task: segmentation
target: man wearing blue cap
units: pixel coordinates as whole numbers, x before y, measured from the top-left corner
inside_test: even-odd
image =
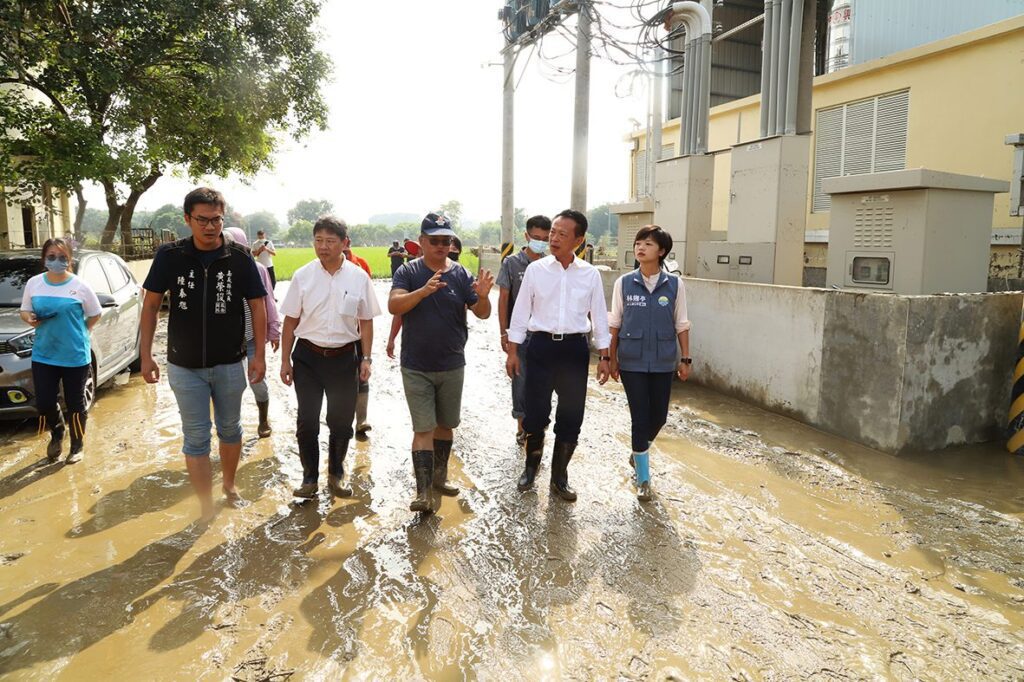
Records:
[[[495,279],[489,271],[481,270],[477,279],[447,256],[455,235],[447,218],[431,212],[422,221],[419,241],[423,256],[401,266],[395,273],[389,300],[389,313],[403,316],[401,351],[401,368],[405,393],[413,424],[412,456],[417,494],[409,509],[420,512],[431,512],[430,492],[431,486],[444,495],[455,496],[460,491],[447,483],[448,462],[452,447],[453,429],[459,425],[465,364],[465,346],[468,336],[466,308],[482,320],[490,316],[491,306],[488,295]]]

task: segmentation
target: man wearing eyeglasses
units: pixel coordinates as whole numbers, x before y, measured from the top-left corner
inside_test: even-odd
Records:
[[[226,203],[219,191],[200,187],[187,195],[184,202],[184,220],[192,236],[159,247],[143,287],[145,291],[140,333],[141,372],[148,383],[156,383],[161,373],[151,352],[158,314],[165,292],[170,291],[167,344],[168,381],[178,403],[184,438],[183,449],[191,483],[201,503],[204,522],[213,518],[210,417],[211,401],[219,444],[223,492],[230,505],[241,502],[235,486],[235,475],[240,457],[242,434],[240,415],[242,397],[248,383],[242,361],[246,356],[244,305],[250,307],[256,355],[249,363],[248,378],[252,384],[261,381],[265,372],[266,292],[250,251],[222,233]]]
[[[476,279],[463,267],[449,259],[448,254],[455,235],[447,219],[431,212],[422,221],[419,242],[423,256],[401,266],[395,273],[389,300],[389,312],[403,317],[401,352],[401,364],[404,389],[413,424],[412,458],[417,492],[410,511],[431,512],[430,489],[434,488],[443,495],[456,496],[460,490],[447,483],[448,462],[452,447],[453,431],[459,424],[465,364],[465,346],[468,336],[466,309],[471,310],[480,320],[489,317],[491,310],[488,295],[494,281],[492,273],[482,269]]]

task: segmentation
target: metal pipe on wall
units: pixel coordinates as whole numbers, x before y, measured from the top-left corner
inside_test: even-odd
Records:
[[[693,102],[691,82],[694,70],[694,52],[689,34],[687,37],[687,42],[684,51],[684,70],[683,115],[680,123],[681,131],[681,155],[690,154],[691,137],[690,132],[690,121],[693,108]]]
[[[701,81],[699,92],[700,93],[697,106],[700,113],[697,123],[696,146],[696,153],[705,154],[708,150],[708,133],[710,102],[710,94],[711,34],[703,34],[700,39],[701,62],[702,66],[700,77]]]
[[[691,101],[689,121],[688,122],[688,135],[689,141],[688,154],[693,154],[696,147],[696,122],[698,117],[700,72],[701,66],[701,57],[699,45],[699,41],[695,38],[690,44],[689,49],[693,56],[693,70],[690,85],[690,92],[689,96]]]
[[[768,109],[767,104],[770,98],[769,90],[771,57],[771,37],[772,27],[770,11],[772,0],[764,0],[764,21],[762,35],[761,85],[760,94],[760,138],[768,137]]]
[[[790,29],[790,52],[787,78],[788,82],[787,89],[784,133],[788,135],[795,135],[797,131],[797,106],[799,87],[799,75],[802,56],[802,41],[804,6],[804,0],[792,0],[792,17]]]
[[[662,74],[664,51],[659,47],[654,51],[655,67],[652,82],[652,112],[651,116],[653,157],[654,163],[651,164],[650,184],[653,192],[656,181],[657,161],[661,159],[663,114],[662,109],[663,82]]]
[[[780,8],[780,0],[772,0],[769,18],[771,26],[771,60],[769,74],[769,99],[762,105],[768,108],[768,136],[775,135],[777,127],[775,101],[777,96],[778,86],[777,78],[778,70],[778,55],[780,48],[779,40]]]
[[[791,54],[790,26],[792,17],[792,0],[781,0],[781,21],[779,26],[780,36],[777,79],[778,85],[775,102],[776,116],[776,135],[782,134],[784,130],[788,83],[789,61]]]

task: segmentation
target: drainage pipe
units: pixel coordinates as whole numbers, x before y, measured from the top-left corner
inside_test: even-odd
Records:
[[[768,137],[768,103],[770,99],[769,85],[770,81],[772,19],[771,14],[771,8],[772,0],[764,0],[764,19],[762,35],[761,86],[760,91],[760,138]]]
[[[792,0],[781,0],[779,31],[780,35],[779,41],[778,68],[776,79],[778,84],[775,101],[776,122],[775,135],[782,134],[784,130],[787,99],[789,60],[792,54],[793,46],[790,39],[790,25],[792,17]]]
[[[700,154],[706,154],[708,150],[708,135],[710,100],[711,54],[711,35],[707,33],[702,35],[699,40],[700,59],[701,63],[699,98],[697,104],[698,111],[702,113],[697,120],[696,142],[695,153]]]
[[[778,87],[777,77],[778,73],[778,59],[780,48],[780,40],[779,25],[781,21],[779,7],[780,0],[772,0],[770,19],[771,29],[771,60],[769,72],[770,76],[769,89],[769,98],[767,103],[768,113],[768,130],[769,136],[775,136],[777,127],[775,102],[777,97]]]
[[[795,135],[797,131],[799,80],[799,75],[802,56],[804,0],[792,0],[792,17],[790,29],[790,52],[787,79],[786,111],[784,133],[788,135]]]

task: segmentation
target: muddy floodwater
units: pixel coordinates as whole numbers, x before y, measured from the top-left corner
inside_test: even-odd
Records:
[[[193,522],[199,512],[184,471],[177,409],[165,377],[154,387],[134,375],[128,385],[103,390],[91,415],[85,460],[74,466],[45,465],[45,444],[29,424],[0,426],[0,674],[9,679],[127,680],[444,679],[1022,679],[1024,669],[1024,459],[1006,456],[997,445],[900,458],[888,457],[693,385],[677,387],[668,426],[651,453],[655,502],[638,504],[628,481],[628,416],[621,386],[591,383],[582,439],[569,471],[579,502],[552,500],[547,488],[550,442],[536,491],[520,495],[514,486],[521,467],[495,319],[471,322],[462,424],[456,433],[451,477],[464,491],[421,519],[407,511],[414,485],[409,455],[411,435],[398,366],[383,355],[390,317],[377,321],[368,442],[353,442],[347,461],[355,497],[293,505],[290,489],[302,476],[294,440],[295,396],[277,378],[279,356],[269,355],[274,435],[256,440],[257,411],[250,392],[242,408],[246,437],[237,481],[248,506],[223,510],[207,529]]]

